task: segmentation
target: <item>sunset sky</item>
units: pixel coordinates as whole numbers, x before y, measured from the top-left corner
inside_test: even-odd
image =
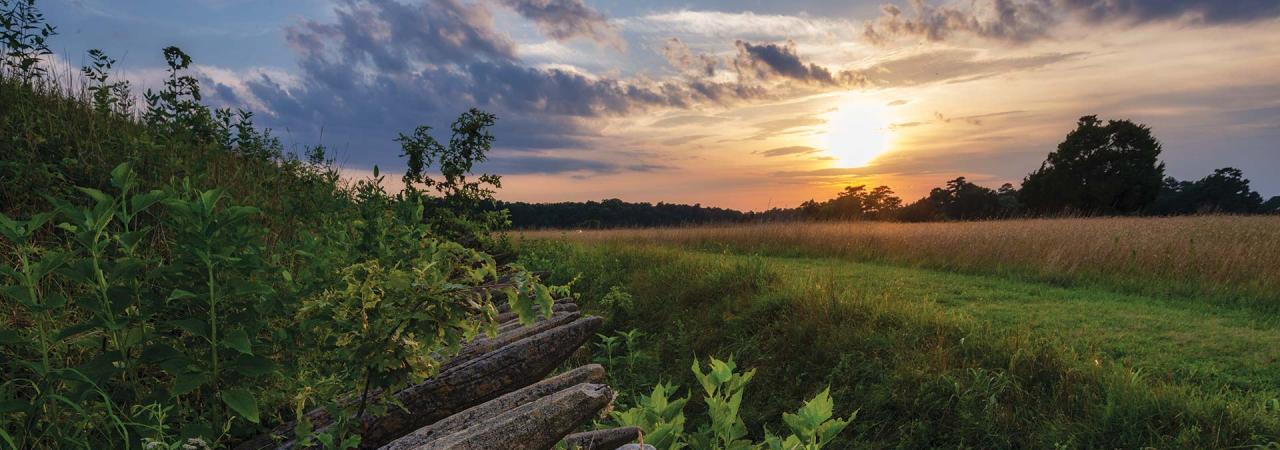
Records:
[[[1163,146],[1168,175],[1195,180],[1222,166],[1240,167],[1264,196],[1280,195],[1280,0],[1052,0],[866,1],[401,0],[371,1],[127,0],[48,0],[39,3],[60,33],[51,45],[62,60],[79,67],[88,48],[100,48],[120,60],[121,74],[139,86],[157,88],[163,72],[162,47],[177,44],[194,57],[209,103],[252,109],[293,148],[324,142],[348,175],[360,176],[376,165],[389,174],[403,169],[393,137],[420,124],[433,125],[443,140],[455,115],[473,106],[499,115],[496,147],[484,170],[504,175],[503,200],[541,201],[612,199],[690,203],[756,210],[830,197],[846,184],[888,184],[909,201],[959,175],[992,188],[1033,171],[1083,114],[1150,124]]]

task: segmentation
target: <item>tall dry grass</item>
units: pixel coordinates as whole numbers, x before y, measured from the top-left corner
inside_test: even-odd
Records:
[[[827,256],[968,272],[1016,274],[1063,282],[1102,280],[1147,288],[1192,288],[1195,292],[1231,297],[1268,307],[1279,306],[1280,294],[1280,216],[1197,216],[1165,218],[1080,218],[931,223],[846,222],[840,223],[783,223],[675,228],[571,231],[540,231],[523,233],[526,238],[565,238],[580,242],[651,242],[703,249],[728,249],[791,256]]]

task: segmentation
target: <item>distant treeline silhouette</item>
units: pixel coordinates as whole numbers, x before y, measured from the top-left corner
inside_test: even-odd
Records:
[[[722,208],[666,203],[632,203],[613,198],[600,201],[547,203],[497,202],[488,206],[494,210],[508,209],[515,228],[603,228],[673,226],[697,224],[794,220],[877,220],[910,222],[1051,216],[1178,215],[1211,213],[1242,214],[1280,213],[1280,195],[1265,201],[1237,168],[1224,167],[1196,181],[1182,181],[1165,175],[1165,165],[1159,160],[1161,145],[1152,135],[1149,127],[1126,120],[1101,121],[1095,116],[1085,116],[1038,168],[1024,178],[1019,188],[1009,182],[995,189],[971,183],[964,176],[953,179],[912,203],[906,203],[888,186],[849,185],[831,199],[822,201],[809,200],[794,208],[775,208],[761,212],[745,212]]]

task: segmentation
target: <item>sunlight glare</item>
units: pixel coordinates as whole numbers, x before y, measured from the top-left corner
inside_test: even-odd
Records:
[[[883,103],[872,103],[866,100],[846,101],[827,118],[828,130],[824,141],[826,152],[840,167],[853,168],[865,166],[890,149],[891,141],[889,114]]]

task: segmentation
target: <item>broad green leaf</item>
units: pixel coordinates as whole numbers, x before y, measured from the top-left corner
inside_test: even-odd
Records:
[[[108,195],[99,190],[86,187],[77,187],[78,190],[92,198],[96,202],[99,204],[107,204],[111,203],[113,199]]]
[[[169,321],[169,324],[179,329],[186,331],[191,334],[199,337],[208,338],[208,331],[207,324],[201,320],[193,318],[187,318]]]
[[[176,358],[184,357],[183,353],[166,344],[154,344],[147,347],[142,351],[141,356],[142,361],[154,364],[158,364]]]
[[[271,373],[278,368],[273,361],[262,356],[252,355],[241,355],[230,364],[231,369],[243,375],[251,377],[257,377],[266,375]]]
[[[128,162],[124,163],[121,163],[114,167],[110,173],[112,185],[118,188],[123,188],[128,185],[131,178],[131,168]]]
[[[169,296],[167,300],[176,300],[188,298],[193,298],[198,297],[198,295],[186,290],[180,289],[174,289]]]
[[[172,393],[175,397],[183,395],[193,391],[208,382],[209,378],[208,374],[201,372],[190,372],[176,375]]]
[[[221,391],[220,395],[223,401],[234,411],[251,422],[255,423],[259,423],[259,409],[255,398],[248,390],[238,388]]]
[[[227,333],[222,340],[222,344],[227,347],[234,349],[244,354],[252,354],[251,344],[247,333],[242,329],[235,329]]]
[[[90,321],[69,326],[58,331],[58,332],[54,337],[55,340],[62,340],[72,336],[86,332],[96,327],[97,325],[95,321]]]
[[[164,199],[168,196],[164,191],[154,190],[149,192],[137,195],[132,198],[131,203],[132,212],[136,214],[145,210]]]

